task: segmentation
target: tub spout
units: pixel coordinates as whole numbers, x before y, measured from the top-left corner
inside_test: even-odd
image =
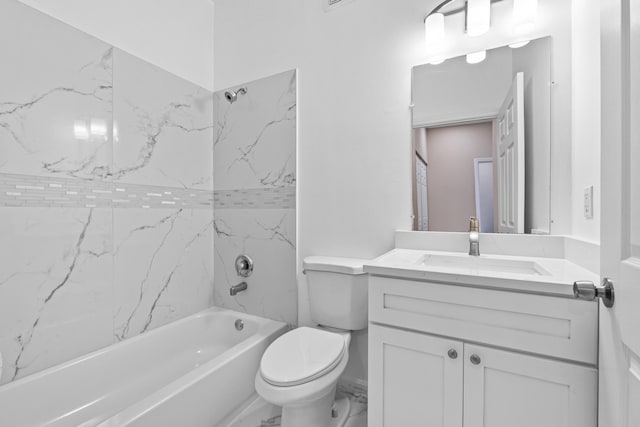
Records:
[[[239,292],[244,291],[246,290],[248,286],[246,282],[242,282],[238,284],[231,287],[230,288],[230,295],[233,296],[237,295]]]

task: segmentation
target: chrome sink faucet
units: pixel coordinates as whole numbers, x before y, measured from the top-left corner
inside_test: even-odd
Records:
[[[480,256],[479,245],[479,220],[474,217],[470,217],[469,230],[469,256]]]

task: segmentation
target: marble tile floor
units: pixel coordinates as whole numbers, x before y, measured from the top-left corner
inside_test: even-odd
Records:
[[[281,427],[281,408],[273,405],[265,401],[260,397],[255,395],[239,412],[233,415],[218,426],[221,427]],[[338,401],[343,397],[347,397],[350,403],[349,414],[346,422],[345,427],[367,427],[367,393],[357,386],[347,385],[339,385],[336,397]]]

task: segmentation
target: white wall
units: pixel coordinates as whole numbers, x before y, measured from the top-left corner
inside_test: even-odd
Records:
[[[495,118],[512,83],[513,78],[512,67],[512,49],[506,47],[489,51],[486,59],[478,64],[468,65],[464,56],[450,59],[439,65],[426,64],[413,68],[412,94],[413,98],[413,126],[427,126],[432,127],[439,124],[459,123],[467,120],[476,121],[483,119]]]
[[[213,89],[213,5],[210,0],[84,0],[20,0],[20,1],[132,54],[210,90]]]
[[[552,80],[551,45],[551,41],[548,37],[531,42],[525,48],[513,49],[513,74],[520,71],[524,72],[524,106],[525,128],[525,232],[541,233],[548,234],[550,230],[550,197],[551,189],[556,187],[550,183],[551,172],[550,167],[552,138],[551,133],[551,91],[549,85]],[[560,99],[553,102],[559,101],[570,105],[571,99]],[[554,121],[563,119],[556,116]],[[570,123],[565,123],[565,127],[570,127]]]
[[[298,176],[299,207],[298,238],[299,266],[303,257],[314,254],[325,254],[369,258],[392,248],[394,230],[411,228],[411,147],[410,121],[411,67],[428,61],[423,47],[424,35],[423,16],[439,2],[435,0],[356,0],[325,14],[321,0],[262,0],[217,0],[215,18],[215,88],[221,89],[293,68],[299,69]],[[511,41],[510,26],[503,23],[511,16],[511,0],[493,5],[492,31],[473,40],[461,34],[462,16],[448,21],[448,31],[456,29],[447,53],[451,57],[482,48],[496,47]],[[571,235],[571,202],[567,196],[571,190],[571,130],[558,135],[559,141],[552,154],[559,175],[551,178],[559,190],[552,202],[554,226]],[[571,41],[571,1],[539,0],[539,24],[533,37],[554,35],[554,51],[568,52]],[[361,332],[354,342],[348,375],[359,376],[366,372],[366,334]],[[309,323],[304,277],[300,274],[300,322]],[[559,75],[554,89],[570,97],[572,87],[569,75]]]
[[[573,20],[572,27],[574,43],[572,53],[574,66],[572,119],[573,133],[572,158],[572,234],[585,240],[600,243],[600,151],[601,147],[600,110],[601,105],[600,90],[600,9],[589,2],[575,0],[573,8]],[[594,186],[594,219],[585,219],[583,212],[583,203],[584,189],[589,186]]]

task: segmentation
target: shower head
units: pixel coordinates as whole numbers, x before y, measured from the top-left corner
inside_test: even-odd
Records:
[[[242,87],[235,91],[226,91],[225,94],[225,98],[229,103],[233,103],[237,100],[238,96],[238,94],[246,94],[247,90],[246,87]]]

